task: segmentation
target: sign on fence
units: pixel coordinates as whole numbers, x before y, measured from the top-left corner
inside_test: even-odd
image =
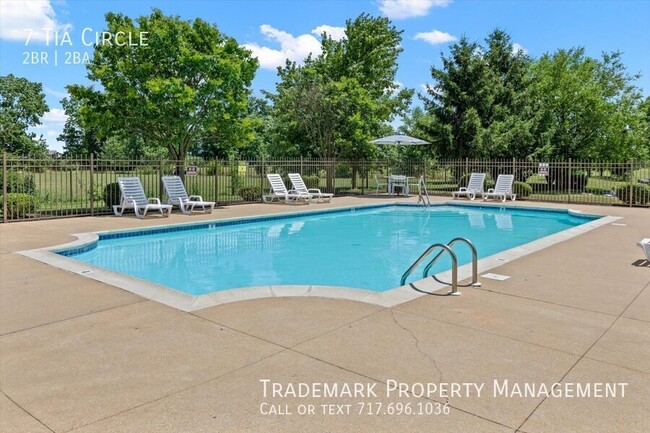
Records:
[[[189,166],[187,167],[186,168],[186,172],[185,170],[186,175],[195,176],[198,174],[198,167],[196,166]]]
[[[539,163],[538,168],[538,175],[543,176],[548,176],[549,172],[549,163]]]

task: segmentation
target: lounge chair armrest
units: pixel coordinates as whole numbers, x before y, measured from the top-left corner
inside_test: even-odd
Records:
[[[461,192],[468,191],[467,187],[460,187],[458,191]]]
[[[308,191],[309,193],[313,193],[322,194],[321,190],[317,188],[309,188]]]
[[[156,204],[161,205],[161,202],[159,198],[155,198],[151,197],[153,198],[148,198],[148,202]]]
[[[189,198],[190,201],[203,201],[202,196],[198,195],[190,195]]]
[[[495,192],[494,188],[489,188],[487,191],[487,193],[493,193]]]

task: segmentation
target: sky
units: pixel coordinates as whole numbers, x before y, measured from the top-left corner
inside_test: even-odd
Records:
[[[402,47],[396,81],[403,86],[423,93],[425,84],[432,82],[430,68],[442,66],[441,55],[448,54],[449,46],[463,36],[481,43],[492,30],[499,28],[509,33],[515,46],[535,58],[561,48],[584,47],[587,55],[599,58],[602,52],[621,51],[629,72],[643,75],[635,83],[647,97],[650,92],[650,0],[347,0],[301,0],[285,1],[263,0],[186,0],[182,1],[152,0],[109,1],[79,0],[0,0],[0,75],[13,74],[42,84],[50,111],[41,119],[42,124],[32,130],[46,139],[50,149],[61,151],[64,144],[57,141],[66,119],[60,101],[66,94],[66,86],[72,84],[90,84],[83,61],[92,58],[94,37],[105,29],[104,15],[108,12],[121,12],[133,18],[150,13],[152,8],[158,8],[168,15],[177,15],[186,20],[200,18],[216,25],[221,32],[233,37],[259,59],[260,65],[252,87],[256,95],[263,89],[273,91],[277,80],[276,68],[288,59],[299,62],[310,53],[319,54],[320,34],[324,31],[336,38],[342,37],[345,23],[363,13],[388,17],[402,33]]]

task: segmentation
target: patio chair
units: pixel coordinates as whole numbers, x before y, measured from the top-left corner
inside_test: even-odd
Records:
[[[490,188],[487,192],[483,192],[482,195],[484,201],[490,198],[500,198],[502,202],[506,201],[509,196],[513,202],[516,200],[516,195],[512,191],[512,187],[514,179],[514,175],[506,175],[500,174],[498,177],[494,188]]]
[[[305,193],[310,195],[312,199],[316,198],[323,202],[330,202],[333,195],[332,193],[322,193],[320,189],[316,188],[308,188],[304,182],[300,174],[296,173],[289,173],[288,176],[290,180],[295,191],[303,194]]]
[[[204,201],[200,195],[188,195],[182,180],[179,176],[162,176],[162,181],[168,197],[167,203],[173,205],[178,205],[183,214],[191,214],[195,207],[201,207],[205,213],[211,213],[213,210],[216,202]]]
[[[467,187],[461,187],[458,191],[452,192],[452,198],[455,199],[461,196],[467,196],[470,200],[474,200],[476,197],[476,195],[482,195],[484,191],[484,182],[486,177],[486,173],[472,173],[470,176]]]
[[[277,199],[283,199],[287,203],[296,203],[299,199],[308,204],[309,204],[312,196],[306,192],[301,192],[293,190],[288,190],[279,174],[267,174],[267,178],[271,186],[269,193],[262,197],[264,203],[270,203]]]
[[[637,245],[644,251],[646,258],[647,261],[650,262],[650,238],[645,238],[638,242]]]
[[[376,173],[374,174],[374,178],[376,185],[376,191],[375,195],[379,195],[379,191],[380,189],[384,190],[385,188],[387,191],[388,187],[388,183],[386,182],[387,183],[380,182]]]
[[[172,209],[172,205],[161,203],[159,198],[147,198],[139,178],[137,177],[120,177],[117,179],[121,192],[121,199],[119,205],[113,205],[113,211],[116,216],[122,216],[125,209],[134,209],[137,218],[143,219],[149,210],[158,210],[160,213],[168,217]],[[163,211],[167,211],[166,215]]]

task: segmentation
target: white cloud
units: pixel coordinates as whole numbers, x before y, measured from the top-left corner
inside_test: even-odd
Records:
[[[328,33],[326,34],[334,40],[341,40],[347,38],[345,33],[346,27],[338,27],[326,25],[321,25],[312,30],[310,33],[320,37],[323,32]]]
[[[60,151],[62,151],[64,143],[57,140],[57,138],[61,133],[65,124],[67,117],[63,109],[59,108],[52,108],[42,116],[40,125],[36,125],[28,130],[37,134],[37,138],[42,135],[46,141],[49,149]]]
[[[69,96],[67,92],[62,92],[52,89],[48,87],[44,87],[44,92],[49,95],[60,98],[64,98]]]
[[[42,124],[44,125],[46,124],[51,125],[53,124],[64,125],[67,120],[67,116],[63,109],[58,108],[54,108],[49,111],[45,113],[41,120]]]
[[[451,0],[380,0],[379,5],[379,10],[387,17],[393,19],[403,19],[413,17],[418,17],[427,15],[431,7],[444,7],[451,3]]]
[[[54,37],[54,31],[59,32],[60,35],[71,28],[71,24],[65,24],[58,21],[55,13],[49,0],[32,0],[28,1],[2,0],[0,3],[0,39],[23,41],[26,45],[34,43],[48,43],[48,37],[51,45],[55,44]],[[49,29],[49,37],[45,29]]]
[[[433,45],[447,43],[452,42],[458,40],[458,38],[448,33],[442,32],[434,29],[433,31],[429,32],[420,32],[415,35],[414,39],[419,40],[417,39],[423,40]]]
[[[528,54],[528,50],[518,43],[513,43],[512,49],[512,53],[515,54],[516,54],[520,51],[522,51],[524,55],[526,55]]]
[[[276,29],[269,25],[265,24],[259,27],[261,32],[268,40],[277,42],[281,45],[279,50],[259,45],[255,43],[249,43],[242,45],[251,51],[253,56],[258,58],[261,67],[267,69],[273,69],[283,65],[286,59],[300,63],[310,54],[316,56],[321,53],[321,45],[320,41],[310,34],[304,34],[296,37],[286,32]]]

